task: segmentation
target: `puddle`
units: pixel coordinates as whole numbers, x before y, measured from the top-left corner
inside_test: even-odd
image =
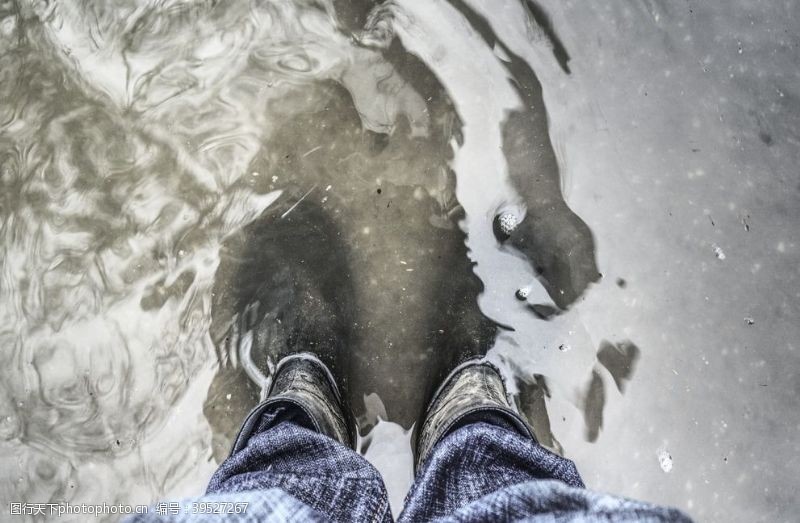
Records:
[[[592,487],[679,506],[699,518],[724,519],[742,509],[783,517],[783,504],[736,492],[763,484],[757,464],[799,455],[796,443],[781,436],[796,422],[781,406],[793,404],[799,388],[783,370],[797,364],[797,229],[800,188],[786,169],[799,161],[796,71],[797,16],[772,11],[615,0],[591,6],[510,0],[497,7],[471,0],[372,2],[281,1],[87,4],[74,1],[0,3],[0,355],[0,489],[4,501],[136,504],[201,491],[270,373],[252,343],[324,347],[353,354],[341,367],[368,457],[391,474],[391,456],[408,437],[438,381],[466,356],[486,355],[504,369],[515,401],[544,445],[575,460]],[[752,449],[763,425],[770,426],[771,456]],[[409,482],[407,455],[388,482],[400,490]],[[788,496],[777,472],[767,479],[779,501]],[[731,386],[751,402],[731,401]]]

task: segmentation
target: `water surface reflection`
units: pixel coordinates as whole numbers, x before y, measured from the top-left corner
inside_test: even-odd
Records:
[[[475,121],[460,114],[465,103],[442,84],[462,80],[406,49],[386,20],[414,14],[392,4],[345,15],[368,21],[367,29],[351,35],[340,27],[333,4],[275,1],[256,5],[180,4],[171,7],[87,6],[66,1],[47,4],[10,3],[3,17],[3,71],[17,73],[3,82],[3,271],[6,445],[42,459],[56,452],[68,478],[87,474],[79,459],[154,469],[139,449],[152,433],[162,434],[162,442],[178,437],[168,418],[191,384],[218,367],[204,408],[220,452],[240,411],[253,401],[258,387],[238,380],[264,378],[225,338],[243,304],[260,303],[251,315],[273,315],[281,327],[263,335],[264,342],[301,344],[309,323],[328,315],[334,319],[333,331],[355,356],[347,372],[354,409],[364,419],[364,398],[377,393],[390,419],[410,428],[439,379],[462,358],[490,350],[498,327],[477,305],[483,286],[472,268],[488,250],[527,256],[556,305],[566,309],[595,277],[591,233],[563,202],[539,84],[530,68],[517,56],[509,62],[487,54],[493,65],[509,72],[521,108],[500,121]],[[473,135],[478,124],[498,139],[502,122],[502,153],[496,152],[481,177],[499,189],[487,195],[456,167],[458,150],[481,154]],[[504,209],[517,213],[523,221],[503,252],[490,233],[493,216]],[[487,50],[499,44],[485,21],[462,3],[454,4],[481,34]],[[51,496],[89,497],[88,485],[53,480]],[[5,491],[17,493],[20,483],[8,476]],[[491,90],[467,86],[480,97],[491,96]],[[26,485],[33,471],[23,467],[19,474]],[[212,352],[206,336],[209,328],[217,348]],[[105,493],[123,500],[123,491]]]
[[[645,223],[659,224],[663,201],[655,201],[639,219],[622,219],[650,194],[667,194],[670,207],[694,196],[693,189],[653,176],[653,188],[639,190],[640,175],[629,170],[590,181],[585,152],[568,149],[566,134],[602,160],[618,154],[638,170],[640,142],[616,149],[639,123],[612,136],[605,130],[624,119],[604,115],[598,99],[625,86],[649,83],[650,72],[630,65],[602,90],[589,83],[601,75],[608,37],[577,38],[574,27],[649,27],[669,14],[675,28],[659,25],[660,44],[643,28],[637,38],[672,51],[701,33],[687,29],[680,14],[656,3],[613,0],[577,13],[571,4],[511,0],[498,5],[470,0],[204,2],[16,2],[0,3],[0,357],[0,491],[4,500],[131,503],[198,491],[228,446],[242,413],[257,400],[263,375],[232,337],[268,317],[272,327],[258,334],[264,343],[304,344],[303,333],[316,329],[331,333],[357,356],[346,370],[349,396],[365,434],[376,424],[376,414],[411,428],[437,380],[465,356],[487,353],[507,371],[519,408],[529,417],[542,443],[560,452],[593,452],[584,443],[597,441],[628,406],[626,392],[650,357],[670,362],[645,371],[662,388],[673,390],[685,349],[663,350],[682,311],[656,300],[668,293],[647,284],[671,280],[660,271],[668,257],[682,264],[702,255],[681,249],[698,241],[713,256],[712,243],[696,232],[672,243],[668,251],[640,249],[631,256],[628,239]],[[757,117],[758,146],[782,152],[781,126],[766,116]],[[688,167],[691,181],[706,176],[694,163],[705,146],[679,144],[663,149],[691,151],[669,166]],[[507,212],[520,221],[508,239],[495,236],[494,219]],[[727,205],[747,226],[756,219],[730,201]],[[643,318],[646,303],[657,303],[658,322]],[[794,253],[792,240],[781,237],[777,253]],[[728,143],[727,128],[718,128],[714,148]],[[584,190],[567,205],[563,191],[580,186]],[[638,397],[668,398],[656,385]],[[705,72],[713,61],[709,54],[696,60]],[[646,242],[673,232],[656,227]],[[641,424],[627,439],[646,440]],[[783,85],[782,104],[798,95]],[[643,420],[667,418],[648,411]],[[662,135],[658,147],[676,139]]]

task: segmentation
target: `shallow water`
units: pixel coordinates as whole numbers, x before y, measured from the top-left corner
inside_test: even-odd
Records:
[[[590,487],[680,507],[701,520],[789,520],[798,508],[791,479],[798,464],[798,356],[800,179],[798,13],[791,3],[674,4],[649,0],[612,0],[591,3],[398,0],[377,7],[369,2],[73,2],[0,2],[0,228],[3,238],[0,266],[0,460],[2,501],[140,503],[201,492],[264,380],[230,332],[257,317],[275,321],[257,334],[279,344],[301,332],[323,332],[346,342],[349,399],[360,423],[363,451],[387,474],[395,505],[409,479],[408,434],[438,378],[464,356],[485,353],[505,370],[519,406],[544,444],[576,461]],[[507,241],[497,241],[493,219],[510,211],[522,222]]]

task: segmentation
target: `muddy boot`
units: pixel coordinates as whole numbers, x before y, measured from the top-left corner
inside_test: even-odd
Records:
[[[471,360],[457,367],[443,382],[431,401],[422,425],[416,438],[415,472],[420,469],[437,443],[453,430],[473,421],[494,419],[515,429],[522,434],[535,440],[531,430],[518,413],[513,410],[508,400],[503,380],[496,367],[489,363],[478,360]]]
[[[285,357],[280,361],[275,371],[265,400],[251,411],[243,424],[233,446],[232,454],[244,448],[258,426],[263,413],[268,410],[275,410],[280,407],[299,408],[304,416],[300,416],[300,424],[327,436],[351,448],[355,448],[356,443],[354,422],[343,401],[335,380],[327,366],[312,353],[297,353]]]

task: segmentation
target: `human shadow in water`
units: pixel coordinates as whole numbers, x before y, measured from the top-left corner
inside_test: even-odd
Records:
[[[382,399],[389,418],[407,427],[417,421],[434,388],[454,366],[467,357],[485,354],[493,343],[497,326],[480,312],[477,301],[483,287],[468,256],[464,232],[457,226],[464,213],[453,197],[453,174],[446,168],[450,153],[443,138],[421,141],[400,130],[392,139],[364,130],[346,92],[332,84],[321,88],[316,108],[285,121],[250,168],[260,176],[248,180],[259,193],[282,187],[284,194],[265,214],[225,242],[213,292],[211,335],[219,352],[220,367],[204,409],[216,435],[215,454],[223,457],[233,432],[230,425],[257,401],[257,388],[234,384],[248,378],[242,362],[240,342],[247,330],[265,321],[275,322],[271,339],[258,341],[251,354],[257,368],[269,368],[260,355],[271,352],[269,344],[290,344],[295,350],[303,350],[303,332],[307,344],[317,343],[313,336],[335,337],[348,350],[348,363],[334,370],[344,378],[346,394],[357,415],[366,421],[364,398],[374,393]],[[289,172],[294,175],[288,184],[280,182]]]
[[[298,343],[296,333],[304,326],[325,324],[325,333],[335,333],[350,352],[349,365],[336,370],[344,377],[346,394],[357,416],[366,420],[364,398],[374,392],[382,400],[389,419],[407,427],[418,421],[435,387],[454,366],[467,357],[485,354],[494,343],[498,326],[482,314],[476,302],[483,286],[472,270],[459,221],[464,215],[454,195],[455,175],[447,166],[452,156],[451,140],[460,138],[460,121],[447,94],[428,67],[394,41],[384,56],[427,102],[431,125],[427,137],[414,137],[402,119],[391,136],[364,131],[348,92],[332,84],[320,85],[306,112],[289,117],[272,136],[250,168],[261,175],[247,181],[259,192],[284,189],[281,199],[258,220],[225,243],[214,289],[212,336],[219,351],[220,367],[204,408],[216,437],[215,454],[223,457],[237,422],[258,399],[255,386],[232,385],[247,378],[240,360],[238,336],[231,336],[231,325],[242,324],[241,312],[249,311],[242,331],[263,320],[268,311],[279,311],[281,326],[266,343]],[[562,199],[558,168],[547,131],[547,120],[538,80],[524,62],[505,49],[512,62],[508,66],[526,107],[510,115],[502,131],[512,184],[528,205],[528,214],[508,242],[531,262],[558,307],[567,309],[598,276],[591,232]],[[454,2],[488,42],[498,42],[482,18]],[[257,362],[264,347],[255,346],[252,359],[266,370],[265,361]],[[360,430],[370,429],[365,420]]]

